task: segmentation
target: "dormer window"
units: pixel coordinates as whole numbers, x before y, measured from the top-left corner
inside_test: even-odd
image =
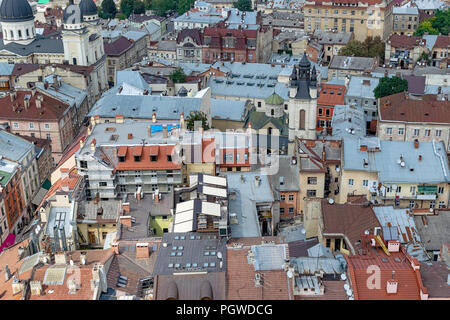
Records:
[[[141,156],[134,156],[134,161],[136,162],[140,162],[141,160]]]
[[[124,156],[120,156],[118,157],[119,161],[120,162],[125,162],[125,157]]]
[[[172,156],[171,155],[167,155],[167,160],[168,162],[172,162]]]
[[[157,160],[157,156],[155,155],[154,155],[150,156],[151,163],[152,162],[156,162]]]

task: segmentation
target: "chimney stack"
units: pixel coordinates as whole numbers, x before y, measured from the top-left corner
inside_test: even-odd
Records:
[[[94,138],[91,142],[90,147],[91,145],[91,151],[95,151],[96,145],[96,139]]]
[[[16,92],[12,90],[10,93],[10,98],[12,103],[16,98],[17,96],[17,93]]]
[[[419,141],[420,140],[416,139],[414,141],[414,148],[417,149],[419,148]]]
[[[83,252],[80,253],[80,261],[82,265],[86,265],[86,257],[87,253],[83,251]]]
[[[180,125],[181,129],[185,129],[185,124],[184,113],[183,111],[180,115]]]
[[[62,264],[66,265],[67,263],[67,259],[66,252],[63,251],[55,253],[55,264]]]
[[[119,243],[117,242],[112,242],[111,245],[112,250],[115,254],[119,254]]]
[[[40,109],[42,106],[43,96],[41,95],[37,95],[35,99],[36,108]]]
[[[11,277],[11,273],[9,268],[7,264],[6,264],[4,268],[5,274],[5,281],[9,281]]]
[[[152,122],[155,123],[156,121],[156,115],[155,111],[152,115]]]
[[[53,85],[57,90],[60,86],[60,84],[58,78],[56,74],[54,74],[53,77]]]
[[[30,287],[31,295],[35,295],[40,296],[42,291],[42,285],[40,281],[30,281]]]
[[[136,258],[139,259],[145,258],[149,258],[149,244],[147,243],[136,243]]]

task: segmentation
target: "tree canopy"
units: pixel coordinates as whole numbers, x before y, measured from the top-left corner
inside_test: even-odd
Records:
[[[114,18],[117,12],[117,8],[114,2],[114,0],[103,0],[99,12],[99,16],[104,19],[110,19]]]
[[[186,126],[188,130],[193,131],[195,128],[195,122],[200,121],[201,121],[201,125],[204,130],[209,130],[210,128],[208,124],[208,120],[206,114],[201,111],[194,111],[189,114],[189,115],[186,120]]]
[[[384,62],[385,44],[378,35],[375,37],[367,37],[363,42],[356,40],[352,40],[344,47],[339,51],[339,54],[345,56],[370,57],[379,57]]]
[[[450,29],[450,9],[444,10],[446,11],[440,10],[436,10],[434,17],[429,18],[420,23],[414,35],[421,36],[427,32],[431,35],[438,35],[439,33],[443,35],[449,35]]]
[[[121,13],[123,13],[127,18],[129,17],[131,13],[140,14],[145,13],[146,4],[142,1],[138,0],[121,0],[120,5]]]
[[[190,10],[190,9],[194,4],[195,0],[177,0],[176,8],[179,15],[181,15]]]
[[[374,90],[374,95],[376,99],[387,96],[408,90],[408,81],[397,76],[396,76],[389,78],[390,77],[385,77],[381,78],[378,85]]]
[[[241,11],[253,11],[252,4],[251,0],[239,0],[233,3],[234,8],[236,8],[240,10]]]
[[[170,79],[175,83],[184,83],[185,81],[186,76],[184,72],[181,68],[176,68],[170,75]]]
[[[152,0],[150,6],[152,11],[157,15],[161,16],[165,16],[165,15],[167,11],[175,9],[176,5],[175,1],[171,0]]]

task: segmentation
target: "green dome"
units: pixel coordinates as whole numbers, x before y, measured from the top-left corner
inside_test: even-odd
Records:
[[[274,93],[267,98],[265,100],[266,104],[276,105],[280,105],[284,103],[284,100],[279,95],[274,92]]]

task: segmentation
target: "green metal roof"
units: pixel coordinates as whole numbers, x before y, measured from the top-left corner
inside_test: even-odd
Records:
[[[284,103],[283,97],[282,99],[278,94],[274,92],[274,93],[267,98],[266,97],[265,101],[267,104],[276,105],[280,105]]]
[[[46,4],[51,0],[39,0],[38,3],[39,4]]]
[[[11,177],[12,173],[0,170],[0,185],[4,186],[8,182]]]

